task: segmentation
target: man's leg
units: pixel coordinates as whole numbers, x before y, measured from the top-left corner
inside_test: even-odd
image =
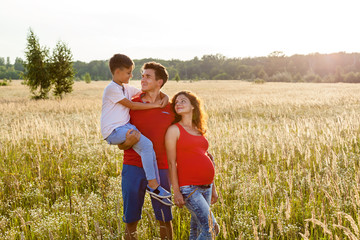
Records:
[[[136,236],[137,223],[141,218],[141,213],[145,195],[145,191],[147,183],[144,170],[140,167],[129,165],[124,164],[122,172],[122,186],[123,208],[123,220],[126,224],[125,235],[125,239],[137,239]]]
[[[172,224],[171,222],[172,218],[171,207],[167,206],[152,198],[151,199],[152,204],[155,214],[155,216],[159,223],[160,227],[160,233],[161,239],[173,239],[173,233]],[[159,172],[161,184],[163,188],[170,192],[170,186],[169,173],[168,169],[159,169]]]
[[[137,227],[138,221],[131,223],[126,223],[125,236],[125,240],[137,240]]]
[[[173,230],[172,223],[171,221],[165,222],[159,220],[160,230],[160,235],[161,239],[165,239],[169,240],[173,239]]]

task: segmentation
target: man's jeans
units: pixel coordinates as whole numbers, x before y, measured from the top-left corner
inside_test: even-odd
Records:
[[[151,141],[143,135],[141,134],[140,140],[134,145],[132,147],[136,153],[138,153],[141,157],[142,164],[146,175],[147,180],[156,179],[160,185],[160,179],[159,174],[156,157],[155,153],[153,149],[153,145]],[[126,139],[126,134],[129,129],[133,129],[138,131],[134,125],[128,123],[113,130],[113,131],[106,139],[107,142],[112,145],[117,145],[123,143]]]
[[[199,186],[193,185],[189,185],[180,187],[180,190],[184,198],[186,207],[188,208],[191,214],[190,240],[202,240],[213,239],[212,237],[215,233],[214,228],[216,221],[213,214],[210,210],[210,205],[212,193],[212,185],[208,188],[202,188]]]

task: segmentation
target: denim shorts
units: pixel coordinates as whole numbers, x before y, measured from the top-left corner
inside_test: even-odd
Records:
[[[143,168],[131,165],[124,164],[122,172],[122,180],[121,184],[122,186],[123,208],[123,221],[126,223],[131,223],[137,221],[141,219],[142,209],[144,202],[145,195],[146,191],[147,182],[144,170]],[[152,207],[153,207],[156,219],[162,221],[167,222],[172,220],[172,216],[171,207],[167,206],[152,198],[151,197]],[[161,186],[165,189],[170,192],[170,186],[169,173],[168,169],[159,169],[160,178],[161,182]]]
[[[191,185],[181,186],[180,189],[185,201],[185,205],[191,213],[190,234],[190,240],[195,239],[212,239],[212,231],[216,225],[216,221],[213,214],[210,209],[211,198],[212,194],[212,184],[207,186],[203,185],[199,186],[195,185]]]

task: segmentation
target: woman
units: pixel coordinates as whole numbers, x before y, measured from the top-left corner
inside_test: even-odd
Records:
[[[211,156],[207,151],[208,147],[208,142],[204,136],[206,131],[205,114],[201,108],[200,101],[193,93],[186,91],[181,91],[174,96],[172,100],[172,107],[175,113],[175,117],[174,124],[168,128],[165,138],[165,142],[169,168],[170,178],[174,194],[174,203],[181,208],[185,204],[191,213],[190,239],[211,239],[218,233],[219,229],[214,217],[210,209],[210,202],[215,203],[218,197],[213,183],[215,171]]]

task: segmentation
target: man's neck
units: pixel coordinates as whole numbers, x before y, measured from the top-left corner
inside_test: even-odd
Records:
[[[142,98],[143,101],[146,102],[154,103],[155,102],[161,100],[160,94],[160,90],[155,90],[157,91],[151,91],[145,92],[145,93]]]

